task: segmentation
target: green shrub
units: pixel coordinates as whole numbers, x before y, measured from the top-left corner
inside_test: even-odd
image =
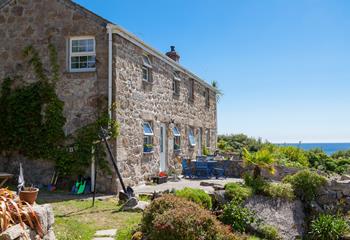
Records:
[[[185,187],[185,188],[181,190],[177,190],[175,194],[177,196],[185,198],[202,206],[208,209],[211,209],[212,207],[212,200],[210,196],[204,191],[200,189],[197,189]]]
[[[295,195],[299,197],[302,200],[308,202],[312,201],[316,197],[318,192],[320,188],[326,184],[326,178],[316,173],[309,170],[303,170],[293,175],[286,176],[283,180],[284,183],[290,183],[293,187]]]
[[[245,232],[248,226],[253,223],[256,222],[255,213],[251,211],[251,210],[240,205],[233,201],[224,206],[223,214],[220,217],[220,219],[223,223],[231,225],[234,230],[241,232]]]
[[[324,240],[335,240],[340,239],[348,230],[349,232],[349,226],[347,222],[342,218],[337,216],[329,215],[325,214],[321,214],[318,218],[313,220],[310,227],[311,228],[310,233],[310,235],[311,239]]]
[[[240,185],[242,184],[236,183],[229,183],[225,185],[225,194],[228,199],[236,202],[241,202],[248,198],[248,197],[252,196],[253,192],[251,187]]]
[[[281,198],[289,200],[293,200],[295,197],[293,188],[291,184],[289,183],[269,183],[267,184],[266,184],[263,191],[264,191],[264,194],[273,198]]]
[[[302,166],[306,166],[305,167],[309,166],[309,163],[308,158],[305,151],[299,148],[292,146],[287,146],[285,147],[280,147],[279,150],[280,154],[285,158],[289,160],[287,161],[298,163]]]
[[[267,240],[280,240],[282,239],[278,231],[275,227],[270,225],[265,224],[259,227],[259,231],[263,238]]]
[[[229,229],[229,228],[223,225],[207,210],[194,203],[183,198],[172,195],[165,195],[154,200],[144,212],[141,227],[148,239],[157,240],[190,240],[197,239],[220,240],[238,240],[239,238],[234,235]]]
[[[255,178],[249,174],[244,174],[244,182],[246,186],[250,187],[253,191],[253,193],[259,194],[263,193],[265,187],[267,183],[262,177],[259,177]]]

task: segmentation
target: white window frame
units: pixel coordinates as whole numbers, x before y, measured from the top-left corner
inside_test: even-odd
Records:
[[[96,42],[95,37],[91,36],[82,36],[80,37],[71,37],[69,41],[70,46],[69,47],[69,71],[72,72],[88,72],[95,71],[96,69]],[[72,68],[71,63],[72,65],[72,57],[80,57],[82,56],[94,56],[95,58],[95,67],[93,68],[84,68],[78,69]],[[72,52],[73,46],[72,42],[76,40],[93,40],[93,51],[89,52]]]
[[[173,78],[173,92],[174,94],[179,95],[180,93],[180,85],[181,79],[176,71],[175,73],[174,71]],[[177,83],[177,87],[176,85]]]
[[[143,134],[144,144],[153,144],[153,138],[154,134],[151,123],[146,121],[144,121],[142,126],[143,128]],[[146,127],[143,125],[148,125],[149,130],[150,128],[151,133],[146,133],[144,129]]]
[[[142,57],[143,66],[142,67],[142,80],[146,82],[150,82],[152,81],[151,76],[152,63],[148,55],[144,54]],[[147,79],[144,78],[143,70],[146,70],[147,72]]]
[[[143,128],[144,136],[153,136],[154,135],[152,127],[150,123],[151,122],[144,122],[143,124]],[[151,133],[146,133],[144,130],[144,125],[148,125],[149,130],[150,128]]]

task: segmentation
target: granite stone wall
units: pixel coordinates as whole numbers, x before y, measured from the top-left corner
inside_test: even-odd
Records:
[[[117,154],[122,173],[129,183],[134,184],[142,182],[151,176],[159,172],[160,146],[160,124],[165,124],[167,129],[166,158],[167,168],[172,169],[182,167],[177,163],[176,156],[186,156],[193,158],[200,153],[200,147],[197,140],[202,137],[202,145],[206,144],[205,131],[210,130],[209,147],[212,151],[216,148],[216,94],[210,90],[210,107],[205,106],[205,86],[195,80],[194,101],[189,101],[188,94],[189,85],[191,80],[189,76],[180,72],[180,95],[174,95],[172,88],[173,74],[175,70],[171,66],[155,56],[148,55],[152,63],[152,83],[142,81],[142,57],[145,52],[141,49],[118,35],[114,35],[113,39],[116,94],[115,99],[119,107],[116,116],[121,124],[121,135],[117,143]],[[143,121],[148,121],[152,123],[154,134],[153,140],[154,148],[154,154],[143,154]],[[172,129],[175,124],[181,133],[181,151],[175,155]],[[189,127],[193,127],[197,143],[196,147],[189,147],[188,135]]]

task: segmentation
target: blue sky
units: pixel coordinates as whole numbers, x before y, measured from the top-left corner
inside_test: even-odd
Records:
[[[218,106],[218,119],[219,133],[242,133],[276,142],[350,142],[350,1],[344,0],[263,0],[150,0],[146,1],[138,0],[75,0],[80,4],[128,30],[158,50],[166,52],[170,45],[174,45],[181,56],[180,63],[210,83],[216,79],[225,94]]]

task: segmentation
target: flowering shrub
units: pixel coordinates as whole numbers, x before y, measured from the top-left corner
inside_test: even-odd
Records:
[[[142,230],[149,239],[156,240],[205,240],[238,240],[239,238],[232,233],[229,228],[224,226],[207,210],[194,203],[183,198],[171,195],[166,195],[159,198],[155,199],[145,211],[142,220]]]

